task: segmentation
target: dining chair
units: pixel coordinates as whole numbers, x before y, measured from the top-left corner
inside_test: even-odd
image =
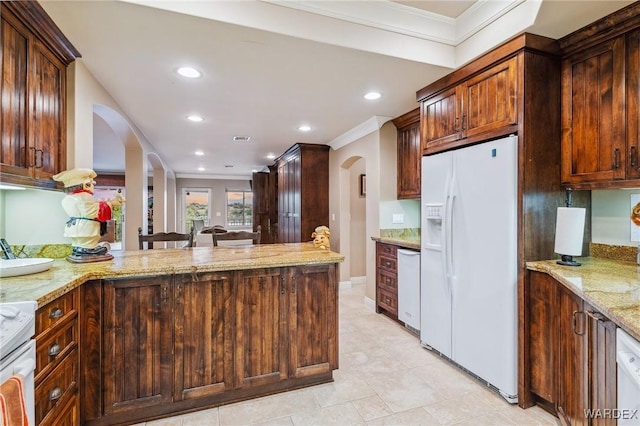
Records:
[[[247,240],[251,240],[253,245],[260,244],[261,230],[260,224],[255,232],[247,231],[229,231],[222,233],[212,232],[213,246],[216,247],[218,246],[218,241],[228,241]]]
[[[203,219],[194,219],[193,221],[193,225],[195,230],[195,234],[197,234],[203,229],[205,224]]]
[[[144,249],[144,242],[147,242],[147,249],[153,249],[153,242],[175,242],[184,241],[188,242],[182,248],[194,247],[194,227],[192,227],[189,233],[161,232],[147,235],[143,235],[141,226],[138,230],[139,250]]]

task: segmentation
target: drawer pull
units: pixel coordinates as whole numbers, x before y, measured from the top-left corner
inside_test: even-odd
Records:
[[[59,399],[62,395],[63,392],[62,391],[60,387],[55,387],[54,389],[50,391],[49,396],[50,401],[55,401]]]
[[[50,319],[56,319],[61,317],[64,315],[64,311],[60,308],[54,308],[52,309],[51,310],[49,316]]]
[[[50,357],[54,357],[58,355],[60,353],[61,349],[60,345],[56,344],[58,343],[54,343],[49,347],[48,354]]]

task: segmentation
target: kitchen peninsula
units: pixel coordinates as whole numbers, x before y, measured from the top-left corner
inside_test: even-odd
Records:
[[[57,259],[49,271],[27,276],[3,279],[0,291],[0,301],[37,300],[38,317],[61,311],[57,318],[67,318],[74,312],[73,322],[57,325],[54,318],[44,325],[37,319],[36,328],[38,359],[67,358],[51,368],[66,371],[58,377],[65,383],[50,383],[57,391],[59,405],[77,404],[70,417],[75,424],[120,424],[137,422],[310,385],[332,381],[332,371],[338,368],[338,317],[337,264],[345,258],[337,253],[316,248],[311,242],[234,247],[213,247],[115,252],[113,261],[82,264],[74,264]],[[53,390],[44,389],[38,393],[38,366],[36,372],[36,416],[39,423],[58,410],[47,400]],[[51,357],[50,333],[38,329],[51,324],[60,329],[57,354]]]

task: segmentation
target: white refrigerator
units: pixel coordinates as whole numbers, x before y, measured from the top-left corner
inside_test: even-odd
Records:
[[[421,312],[420,340],[424,347],[437,351],[491,386],[511,403],[517,402],[517,136],[510,136],[505,138],[422,158]]]

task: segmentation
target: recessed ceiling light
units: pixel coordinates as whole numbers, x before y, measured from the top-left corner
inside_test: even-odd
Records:
[[[201,150],[198,150],[193,153],[197,156],[203,156],[204,154],[205,153]]]
[[[194,68],[192,67],[184,66],[186,67],[181,67],[177,69],[177,73],[181,75],[182,76],[189,78],[197,78],[201,77],[202,73]]]
[[[232,141],[247,142],[252,138],[249,136],[234,136]]]
[[[203,117],[196,115],[191,115],[187,116],[187,119],[193,122],[200,122],[204,121]]]
[[[204,167],[200,166],[199,168],[198,166],[198,171],[203,171],[206,169]]]
[[[232,168],[235,166],[231,165],[224,165],[225,168]]]
[[[270,154],[267,154],[266,158],[268,159],[272,159],[276,158],[276,155],[272,153],[268,153]]]
[[[365,99],[370,100],[375,100],[380,98],[381,96],[382,95],[378,92],[369,92],[364,95],[364,97]]]
[[[298,127],[298,130],[301,131],[306,132],[311,130],[311,127],[308,125],[302,125]]]

